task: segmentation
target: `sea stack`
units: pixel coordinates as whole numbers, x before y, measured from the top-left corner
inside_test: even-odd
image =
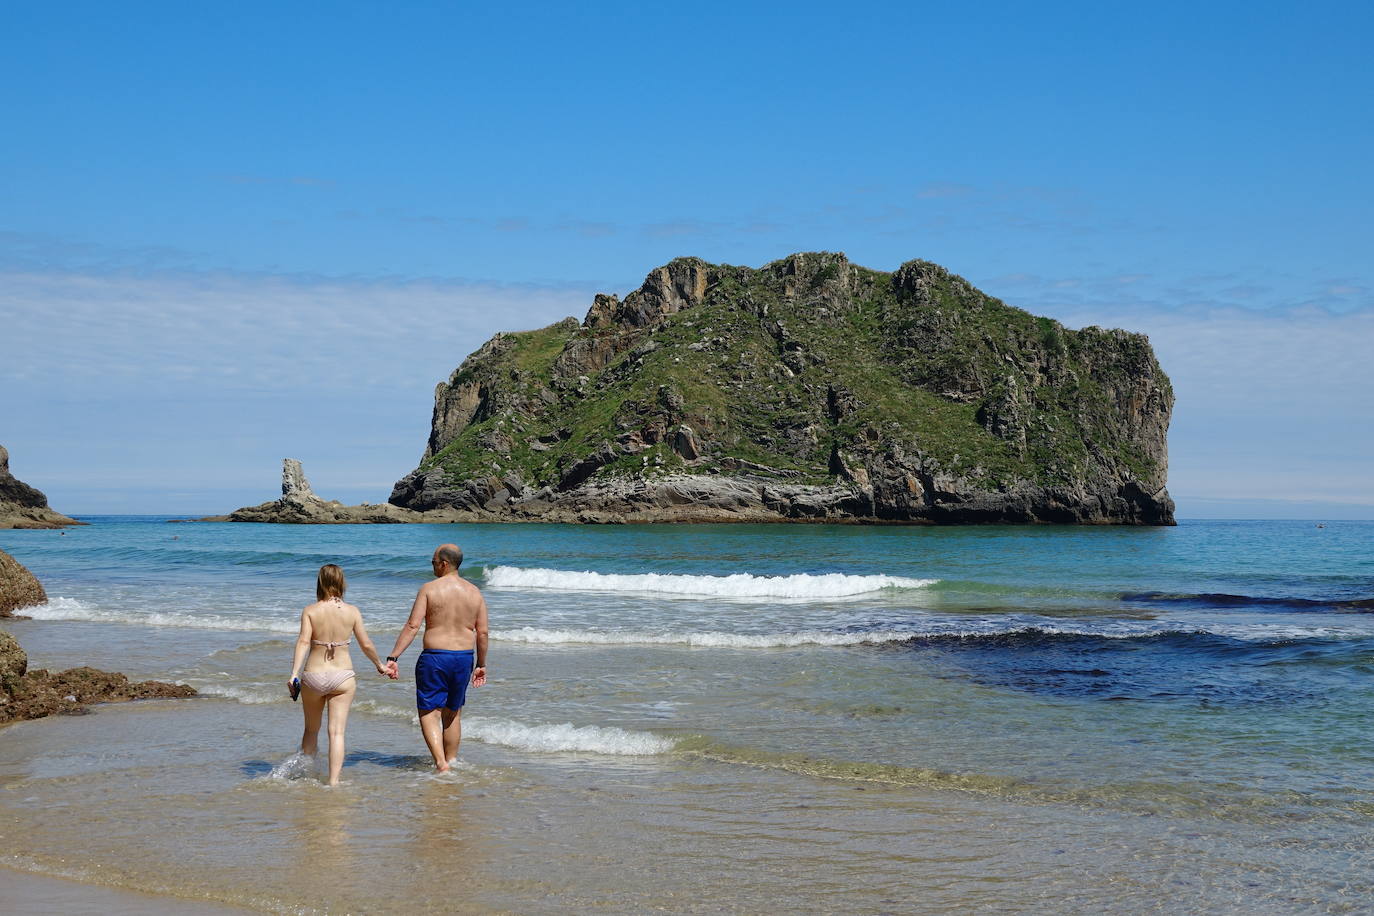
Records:
[[[49,508],[46,495],[12,476],[9,467],[9,453],[5,447],[0,446],[0,529],[51,529],[84,524]]]
[[[413,510],[455,509],[472,519],[550,521],[837,521],[915,523],[1004,523],[1173,524],[1173,503],[1165,489],[1172,388],[1144,335],[1092,327],[1075,330],[1002,303],[936,264],[915,259],[889,274],[851,264],[842,253],[799,253],[754,270],[682,257],[656,269],[625,299],[598,294],[581,323],[572,317],[540,330],[496,334],[437,388],[430,435],[419,467],[395,484],[390,503]]]
[[[254,522],[289,524],[381,524],[452,521],[451,514],[442,512],[427,515],[388,504],[364,504],[348,506],[334,500],[327,501],[315,494],[309,483],[299,460],[288,458],[283,460],[281,494],[279,499],[236,510],[227,515],[199,519],[205,521]]]

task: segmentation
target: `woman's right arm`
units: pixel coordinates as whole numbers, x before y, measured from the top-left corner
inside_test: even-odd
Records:
[[[288,682],[288,687],[292,681],[298,677],[310,650],[313,633],[310,621],[304,609],[301,615],[301,622],[300,631],[296,642],[292,670]]]
[[[366,631],[360,611],[358,611],[354,627],[354,635],[362,652],[371,660],[379,674],[386,674],[386,670],[375,648]]]

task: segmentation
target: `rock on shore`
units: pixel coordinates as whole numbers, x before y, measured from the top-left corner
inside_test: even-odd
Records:
[[[9,452],[0,445],[0,529],[26,528],[31,529],[51,529],[84,524],[49,508],[46,495],[12,476],[9,467]]]
[[[78,714],[89,704],[149,698],[174,698],[196,696],[195,688],[155,681],[131,682],[125,675],[84,667],[53,673],[43,669],[28,670],[27,655],[11,634],[0,629],[0,724],[55,714]],[[9,616],[13,609],[43,603],[47,600],[42,586],[28,570],[7,554],[0,553],[0,616]]]
[[[287,458],[283,460],[282,495],[279,499],[235,510],[227,515],[198,519],[204,521],[254,522],[296,524],[391,524],[454,521],[456,513],[446,511],[426,513],[387,504],[364,504],[349,506],[333,500],[326,501],[314,493],[298,460]]]
[[[0,617],[11,617],[14,611],[26,607],[44,604],[48,601],[44,588],[35,576],[25,567],[4,551],[0,551]]]
[[[132,682],[123,674],[82,667],[55,673],[43,669],[27,670],[27,655],[10,634],[0,630],[0,724],[58,714],[82,714],[90,704],[156,698],[182,698],[196,696],[193,687],[156,681]]]
[[[453,510],[468,519],[596,522],[707,521],[859,521],[863,522],[1173,524],[1173,503],[1165,489],[1172,388],[1143,335],[1092,327],[1076,330],[1008,306],[933,263],[912,260],[891,274],[858,267],[839,254],[808,252],[754,269],[681,258],[657,269],[626,299],[598,294],[582,323],[571,317],[541,330],[497,334],[437,387],[430,436],[419,467],[396,483],[389,502],[409,510]]]

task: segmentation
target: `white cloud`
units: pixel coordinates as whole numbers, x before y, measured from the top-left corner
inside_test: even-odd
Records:
[[[347,500],[385,500],[392,482],[413,468],[427,437],[433,388],[496,331],[541,327],[570,314],[581,317],[591,300],[591,291],[533,286],[487,286],[440,280],[363,280],[250,274],[43,272],[0,272],[0,327],[5,328],[6,358],[0,362],[0,432],[24,478],[67,512],[221,512],[274,497],[282,457],[300,457],[319,493]]]
[[[0,326],[5,327],[7,354],[0,366],[0,428],[13,455],[52,498],[81,481],[192,487],[202,481],[234,479],[260,499],[269,497],[280,457],[302,457],[321,492],[373,482],[364,498],[385,499],[387,482],[409,471],[423,446],[433,387],[495,331],[538,327],[587,309],[593,289],[482,285],[445,280],[360,279],[193,272],[42,272],[30,269],[0,272]],[[1148,334],[1178,393],[1171,438],[1171,489],[1181,497],[1304,499],[1374,503],[1374,358],[1374,306],[1341,310],[1313,306],[1261,310],[1214,304],[1174,307],[1143,301],[1110,279],[1021,277],[1004,281],[1032,295],[1008,299],[1074,326],[1120,327]],[[299,418],[310,417],[336,433],[324,438]],[[1210,280],[1217,289],[1236,285],[1234,276]],[[215,501],[196,508],[232,509]]]
[[[591,300],[591,291],[542,287],[488,286],[436,280],[358,280],[261,275],[177,273],[132,274],[10,272],[0,275],[0,305],[10,343],[0,379],[9,382],[41,380],[55,390],[114,385],[132,390],[170,383],[229,390],[314,389],[343,392],[378,386],[430,388],[495,331],[542,326],[571,313],[580,317]]]
[[[1260,497],[1374,504],[1374,362],[1369,353],[1374,337],[1374,308],[1342,313],[1310,306],[1287,309],[1251,310],[1229,307],[1168,308],[1135,304],[1122,307],[1049,309],[1051,315],[1072,326],[1101,325],[1146,333],[1174,386],[1177,398],[1170,438],[1170,488],[1176,493],[1218,498]]]

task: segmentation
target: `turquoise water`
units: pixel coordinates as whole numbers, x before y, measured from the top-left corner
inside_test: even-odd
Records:
[[[1374,811],[1374,756],[1366,742],[1374,665],[1374,522],[1186,522],[1175,528],[871,528],[844,526],[292,526],[168,523],[164,518],[98,518],[88,527],[61,532],[0,531],[0,545],[41,577],[52,600],[9,626],[40,665],[87,664],[196,685],[221,720],[262,722],[222,750],[237,764],[212,777],[239,794],[277,782],[300,727],[282,686],[300,607],[311,600],[315,568],[337,561],[381,649],[389,648],[439,541],[456,540],[468,555],[462,571],[486,592],[492,619],[491,684],[469,695],[462,754],[469,782],[549,787],[566,780],[657,787],[615,811],[623,856],[634,858],[670,822],[675,865],[657,861],[646,887],[668,901],[698,880],[683,870],[734,845],[789,872],[787,889],[741,872],[738,884],[758,887],[723,908],[751,911],[832,891],[858,912],[981,907],[1002,899],[989,891],[984,818],[1014,825],[1001,860],[1037,890],[1014,909],[1088,912],[1110,900],[1137,911],[1168,903],[1152,890],[1167,877],[1197,912],[1262,906],[1340,911],[1367,890],[1368,833]],[[345,776],[355,791],[390,793],[396,767],[423,776],[409,682],[360,681]],[[38,799],[56,798],[57,776],[34,764],[34,754],[61,755],[56,729],[35,721],[0,734],[27,736],[28,750],[6,741],[0,771]],[[824,829],[839,847],[871,846],[875,831],[900,836],[846,865],[811,863],[794,830],[815,813],[780,816],[762,797],[799,812],[830,798]],[[931,841],[968,853],[968,868],[949,864],[938,905],[918,906],[895,890],[919,880]],[[254,854],[246,843],[214,886],[215,897],[272,908],[281,896],[250,897],[236,874]],[[158,745],[175,749],[179,706],[101,712],[146,721]],[[492,908],[540,911],[517,879],[491,866]],[[136,778],[119,783],[140,817],[154,817],[167,783],[143,793]],[[543,860],[566,863],[565,883],[597,868],[551,838]],[[545,822],[575,830],[572,801],[531,802]],[[85,841],[57,832],[28,864],[44,864]],[[125,861],[125,883],[143,887],[166,863],[150,852],[142,871]],[[206,822],[235,821],[235,808],[208,802]],[[184,796],[208,774],[164,776]],[[621,875],[630,912],[652,902]],[[723,827],[709,811],[737,810],[742,823]],[[916,839],[933,818],[945,824],[937,841]],[[663,823],[643,823],[644,804],[655,806]],[[364,890],[339,905],[368,907]],[[1185,836],[1198,848],[1166,853]],[[1102,859],[1105,834],[1120,855]],[[150,765],[131,750],[130,770]]]

